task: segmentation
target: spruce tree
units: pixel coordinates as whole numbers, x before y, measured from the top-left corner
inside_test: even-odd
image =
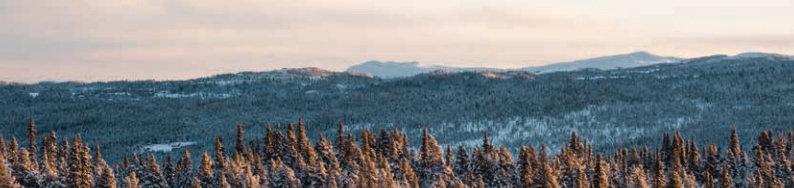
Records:
[[[172,187],[180,187],[192,184],[194,177],[193,168],[193,164],[190,152],[188,148],[185,148],[184,153],[181,159],[177,163],[175,171],[176,171],[176,178],[173,180]]]
[[[673,166],[670,170],[670,180],[668,183],[668,187],[671,188],[682,188],[684,187],[684,183],[683,170],[681,166],[680,161],[674,159]]]
[[[42,186],[38,183],[40,183],[40,175],[38,171],[38,167],[33,159],[34,155],[29,152],[28,148],[21,148],[17,153],[16,159],[13,161],[12,166],[13,175],[15,176],[19,184],[25,187],[37,187]]]
[[[149,188],[161,188],[168,187],[168,183],[165,180],[160,167],[155,158],[153,154],[149,154],[147,160],[147,168],[145,168],[146,171],[142,174],[141,181],[141,186]]]
[[[728,167],[727,161],[726,163],[723,163],[722,169],[720,173],[720,177],[719,182],[721,186],[721,188],[731,188],[735,187],[735,185],[733,181],[733,176],[731,175],[731,171]]]
[[[98,177],[96,177],[96,186],[99,188],[116,188],[117,186],[116,177],[112,167],[109,166],[104,159],[100,158],[98,158],[97,166],[99,173]]]
[[[631,176],[633,184],[634,185],[630,187],[639,188],[650,188],[650,187],[647,181],[647,177],[645,173],[645,170],[641,167],[643,166],[634,166],[631,171],[632,175]]]
[[[424,129],[422,136],[422,144],[420,147],[420,154],[419,165],[418,169],[422,187],[426,187],[432,185],[432,183],[438,181],[437,178],[442,178],[444,165],[443,164],[442,152],[441,148],[437,143],[434,137],[428,133],[427,129]]]
[[[11,170],[8,165],[7,160],[5,155],[0,154],[0,187],[7,188],[17,188],[21,187],[21,186],[11,174],[10,171]],[[4,149],[5,148],[0,148],[0,149]]]
[[[596,188],[608,188],[609,186],[609,176],[608,174],[609,168],[606,163],[602,160],[600,155],[597,155],[595,163],[596,163],[594,170],[596,174],[593,180],[593,187]]]
[[[401,168],[403,171],[402,178],[404,181],[404,187],[414,188],[418,188],[419,186],[419,179],[415,172],[410,164],[407,159],[403,158],[401,161]]]
[[[704,173],[703,184],[703,188],[715,188],[716,186],[714,178],[709,171],[705,171]]]
[[[225,167],[225,160],[226,162],[223,141],[221,137],[217,137],[215,143],[215,160],[214,164],[216,168],[220,171],[222,171]]]
[[[208,153],[205,151],[202,156],[200,167],[200,173],[198,178],[202,183],[203,187],[210,187],[215,185],[214,176],[215,172],[214,174],[213,162],[210,158]]]
[[[575,178],[575,179],[573,183],[573,187],[576,188],[588,188],[589,186],[589,182],[584,168],[582,168],[578,167],[577,169],[576,167]],[[526,183],[523,185],[527,186],[531,185],[531,183],[527,184]]]
[[[162,170],[163,175],[165,182],[167,182],[169,186],[173,187],[174,186],[176,182],[176,178],[178,174],[176,167],[173,163],[171,156],[172,155],[166,155],[163,163]]]
[[[37,152],[36,143],[36,134],[37,134],[35,122],[33,117],[29,117],[27,130],[28,134],[27,135],[28,137],[29,151],[34,155],[34,157]]]
[[[130,172],[129,176],[125,178],[126,187],[129,188],[141,188],[140,183],[139,185],[139,180],[135,171],[131,171],[133,172]]]
[[[464,146],[459,146],[456,151],[454,165],[453,171],[455,176],[460,178],[462,179],[468,175],[471,171],[469,157],[466,150]]]
[[[667,184],[665,173],[665,167],[663,162],[662,161],[660,156],[658,156],[654,158],[656,158],[656,162],[654,166],[654,176],[653,181],[654,187],[659,187],[657,188],[665,187]]]
[[[558,181],[558,177],[556,171],[550,167],[548,163],[543,163],[541,178],[542,180],[541,184],[543,188],[559,188],[560,186],[559,182]]]
[[[193,177],[190,182],[190,187],[193,188],[202,188],[202,184],[201,179],[200,181],[197,177]]]
[[[69,187],[94,187],[92,165],[91,158],[87,146],[84,145],[81,140],[80,135],[77,135],[74,139],[71,154],[71,160],[69,165],[68,184]]]
[[[245,152],[244,139],[244,130],[242,125],[240,124],[237,125],[236,140],[236,148],[235,146],[236,152],[242,153]]]
[[[43,139],[42,159],[41,164],[41,169],[43,177],[43,181],[42,183],[44,187],[64,187],[63,183],[60,180],[59,176],[58,163],[57,161],[58,157],[58,153],[57,138],[54,132],[50,132],[48,136]]]
[[[302,118],[298,122],[297,142],[298,140],[297,147],[307,164],[309,166],[313,168],[318,168],[318,159],[317,154],[307,135]]]

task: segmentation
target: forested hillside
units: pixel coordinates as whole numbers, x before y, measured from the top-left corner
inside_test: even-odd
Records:
[[[440,144],[475,146],[480,143],[479,136],[486,132],[491,134],[492,142],[516,151],[522,145],[530,143],[545,143],[551,152],[564,147],[569,133],[574,131],[591,142],[594,150],[611,152],[620,146],[635,144],[659,145],[654,140],[665,132],[680,131],[683,137],[707,143],[725,143],[728,131],[734,127],[745,135],[746,147],[753,145],[752,136],[766,129],[780,131],[790,128],[794,123],[794,60],[785,56],[758,55],[741,57],[713,56],[687,60],[677,63],[613,70],[587,70],[541,74],[522,72],[466,72],[456,73],[434,72],[407,78],[386,80],[359,75],[312,69],[289,69],[267,72],[246,72],[179,81],[123,81],[88,83],[69,82],[28,84],[0,84],[0,131],[7,135],[24,136],[28,118],[34,117],[41,132],[55,131],[67,135],[81,134],[84,142],[106,146],[107,158],[113,162],[121,160],[119,153],[134,151],[158,151],[162,153],[187,146],[199,150],[211,149],[214,139],[206,135],[219,135],[231,141],[235,126],[240,125],[247,129],[246,137],[261,139],[266,125],[281,123],[302,117],[310,128],[310,139],[317,141],[318,133],[335,134],[335,125],[342,122],[348,125],[346,130],[356,134],[363,129],[400,129],[413,140],[418,140],[424,128],[436,135]],[[415,147],[419,143],[408,143]]]
[[[296,125],[268,127],[261,139],[247,139],[244,128],[237,126],[234,142],[225,143],[219,136],[215,141],[215,150],[190,150],[158,157],[152,153],[121,153],[125,159],[117,164],[105,162],[103,150],[109,147],[87,143],[78,135],[67,138],[59,138],[54,131],[40,136],[32,120],[28,127],[27,140],[19,141],[13,136],[10,141],[0,138],[0,187],[127,187],[131,188],[146,187],[326,187],[530,187],[556,188],[561,187],[586,188],[628,187],[632,188],[673,187],[731,188],[736,187],[779,188],[794,186],[794,130],[779,134],[769,131],[761,131],[753,148],[743,148],[738,133],[734,129],[725,143],[707,144],[684,138],[677,132],[671,136],[665,133],[661,138],[653,141],[661,143],[661,147],[629,146],[618,148],[612,153],[594,152],[588,141],[572,133],[565,145],[556,151],[550,151],[542,142],[522,145],[514,155],[510,149],[492,143],[488,134],[484,134],[475,146],[442,146],[428,130],[423,130],[419,141],[409,141],[407,134],[396,130],[373,132],[364,129],[357,138],[340,124],[335,138],[327,139],[321,133],[316,143],[310,140],[303,122],[299,120]],[[194,160],[192,153],[202,154],[200,158]],[[409,147],[411,142],[416,142],[419,147]],[[42,145],[36,144],[38,139],[42,139]]]

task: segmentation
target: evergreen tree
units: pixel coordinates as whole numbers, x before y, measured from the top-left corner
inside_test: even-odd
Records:
[[[236,152],[242,153],[245,152],[244,139],[244,130],[242,125],[241,124],[237,126],[236,139],[236,148],[235,146]]]
[[[27,148],[21,148],[17,153],[16,159],[13,161],[12,168],[13,174],[21,185],[24,187],[38,187],[40,182],[40,175],[37,168],[36,162],[32,159],[35,155],[29,153]]]
[[[67,181],[69,187],[73,187],[88,188],[94,186],[92,165],[91,158],[87,146],[83,145],[79,134],[74,139],[71,154],[71,161],[69,166],[68,183]]]
[[[168,187],[168,183],[165,180],[160,167],[155,158],[153,154],[149,154],[147,160],[147,167],[145,172],[141,178],[141,186],[149,188],[161,188]]]
[[[558,179],[557,172],[553,169],[550,167],[548,163],[543,163],[542,173],[541,177],[542,181],[542,187],[545,188],[559,188],[560,186]]]
[[[213,162],[210,158],[208,153],[205,151],[202,156],[202,158],[200,166],[200,173],[198,178],[202,183],[202,187],[210,187],[215,185],[214,176]]]
[[[310,142],[305,129],[303,120],[300,118],[298,122],[297,142],[298,140],[297,147],[299,151],[304,158],[308,166],[314,168],[318,168],[318,159],[316,151],[315,152],[314,147]]]
[[[42,152],[41,171],[43,176],[42,185],[44,187],[65,187],[65,185],[60,181],[58,165],[57,158],[58,160],[58,153],[57,138],[55,132],[51,132],[48,136],[43,139],[43,149],[40,151]]]
[[[171,187],[179,187],[189,185],[193,183],[194,176],[193,169],[193,163],[191,158],[191,154],[188,148],[185,148],[184,153],[181,159],[177,163],[175,171],[176,171],[176,178],[174,179]]]
[[[27,132],[29,147],[29,151],[35,156],[37,152],[36,143],[36,134],[37,134],[35,122],[33,117],[29,117],[28,122]]]
[[[224,171],[222,170],[225,169],[225,160],[226,162],[223,141],[221,137],[217,137],[216,139],[215,146],[215,160],[214,164],[216,168],[220,171]]]
[[[594,170],[596,174],[593,180],[593,187],[596,188],[608,188],[609,186],[609,173],[608,175],[609,168],[606,163],[602,160],[600,155],[597,155],[595,163],[596,163]]]
[[[665,167],[663,162],[662,161],[660,156],[657,156],[654,171],[654,176],[653,181],[654,187],[660,187],[658,188],[664,187],[668,184],[666,182],[665,171]]]
[[[469,157],[466,150],[464,146],[459,146],[456,151],[453,171],[455,176],[461,178],[465,177],[469,174],[472,173],[471,170],[470,166]]]
[[[141,188],[140,183],[139,185],[139,180],[135,171],[131,171],[129,175],[125,180],[127,186],[125,187],[130,188]]]
[[[200,181],[197,177],[193,177],[193,179],[191,181],[191,188],[202,188],[202,184],[201,179]]]
[[[96,168],[100,170],[97,171],[99,172],[96,179],[96,186],[99,188],[116,188],[117,186],[116,177],[114,172],[112,168],[108,165],[104,159],[100,158],[98,158],[98,164]]]
[[[422,182],[420,183],[422,187],[427,187],[433,184],[433,182],[438,182],[440,178],[444,178],[443,175],[444,168],[442,156],[442,152],[441,148],[437,143],[434,137],[428,133],[427,128],[423,132],[422,140],[422,144],[420,148],[419,171],[419,177]]]
[[[636,166],[632,167],[632,176],[631,176],[633,184],[629,187],[640,188],[650,188],[649,183],[648,185],[647,178],[645,172],[645,170],[640,166]]]
[[[727,163],[723,163],[722,169],[720,173],[720,177],[719,181],[720,181],[721,188],[732,188],[736,185],[733,182],[733,176],[731,175],[731,171],[728,167],[728,165]]]
[[[719,169],[718,171],[721,156],[719,155],[719,151],[716,145],[712,144],[707,147],[706,152],[706,160],[704,164],[704,173],[707,172],[712,175],[720,174],[719,173]]]
[[[709,171],[705,171],[704,174],[703,184],[703,188],[715,188],[716,186],[714,178]]]
[[[402,177],[403,181],[403,186],[401,187],[418,188],[419,186],[419,179],[415,172],[414,172],[413,168],[410,164],[406,159],[402,159],[401,164],[401,168],[403,171]]]
[[[683,188],[684,186],[684,177],[682,177],[683,170],[680,163],[681,162],[676,159],[674,159],[673,166],[670,171],[670,180],[668,183],[668,187],[671,188]]]
[[[21,186],[11,174],[10,171],[11,170],[8,165],[7,160],[5,155],[1,154],[0,155],[0,187],[7,188],[17,188],[21,187]],[[4,149],[5,148],[0,148],[0,149]]]

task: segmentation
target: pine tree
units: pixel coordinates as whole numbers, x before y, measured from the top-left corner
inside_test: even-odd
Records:
[[[181,159],[177,163],[175,171],[176,171],[176,177],[174,181],[173,179],[172,187],[180,187],[192,184],[194,178],[193,171],[193,163],[191,158],[191,154],[188,148],[185,148],[184,153]]]
[[[715,188],[716,186],[714,179],[714,178],[709,171],[705,171],[704,174],[703,184],[703,188]]]
[[[166,155],[164,160],[162,169],[163,175],[165,182],[167,182],[169,186],[174,186],[176,182],[176,180],[178,173],[176,167],[173,163],[170,155]]]
[[[237,127],[236,138],[236,148],[235,146],[236,152],[242,153],[245,152],[244,139],[244,130],[242,125],[240,123]]]
[[[596,188],[608,188],[609,186],[609,179],[608,174],[609,168],[606,163],[602,160],[600,155],[597,155],[595,163],[596,163],[595,169],[594,170],[596,174],[593,180],[593,187]]]
[[[126,179],[125,181],[127,186],[125,187],[130,188],[141,188],[140,183],[139,185],[139,180],[137,176],[136,172],[132,171]]]
[[[42,159],[41,164],[42,162],[41,170],[43,175],[42,186],[47,187],[66,187],[60,180],[57,160],[58,158],[58,153],[57,138],[55,132],[51,132],[48,136],[43,139]]]
[[[96,186],[99,188],[116,188],[117,186],[116,177],[114,172],[112,168],[107,164],[105,160],[101,158],[97,158],[98,162],[97,168],[99,173],[96,180]]]
[[[719,169],[720,158],[719,151],[716,145],[712,144],[707,147],[706,152],[706,160],[703,167],[704,173],[707,172],[712,175],[714,175],[719,174],[718,167]]]
[[[191,188],[202,188],[202,184],[201,179],[200,181],[197,177],[193,177],[193,179],[191,179],[191,184],[190,182]]]
[[[584,168],[578,167],[574,170],[576,170],[575,175],[575,179],[573,183],[573,187],[576,188],[588,188],[589,186],[589,182]],[[531,183],[527,184],[526,183],[523,185],[527,186],[531,185]]]
[[[33,117],[29,117],[27,130],[28,134],[29,151],[35,156],[36,152],[37,154],[36,141],[36,134],[37,134],[35,122]]]
[[[10,173],[10,169],[7,162],[6,156],[2,154],[0,154],[0,187],[7,188],[17,188],[21,187],[21,186]],[[5,148],[0,148],[0,149],[4,149]]]
[[[443,178],[443,168],[444,168],[442,156],[442,152],[441,148],[437,143],[434,137],[428,133],[427,128],[423,132],[422,140],[422,144],[420,148],[419,173],[419,177],[422,182],[420,183],[422,187],[427,187],[438,181],[438,178]]]
[[[583,156],[584,154],[584,147],[580,140],[578,134],[577,136],[576,132],[572,132],[570,138],[570,140],[568,146],[569,149],[578,156]]]
[[[37,166],[35,160],[31,159],[35,157],[35,155],[30,153],[27,148],[21,148],[17,153],[16,159],[13,161],[12,166],[13,175],[15,176],[21,186],[25,187],[39,187],[40,178]]]
[[[71,161],[69,166],[68,183],[67,181],[69,187],[94,187],[92,165],[91,158],[87,146],[83,145],[79,134],[74,139],[71,154]]]
[[[308,166],[314,168],[318,168],[318,159],[316,151],[315,152],[314,147],[310,142],[305,129],[303,120],[299,118],[298,124],[297,141],[298,141],[297,145],[299,152],[304,158]]]
[[[545,188],[559,188],[560,186],[559,181],[558,183],[558,178],[557,174],[554,169],[551,168],[548,163],[545,163],[541,165],[543,165],[541,178],[542,180],[542,187]]]
[[[629,187],[640,188],[650,188],[650,187],[647,181],[647,177],[645,173],[645,170],[641,167],[643,166],[634,166],[631,171],[632,175],[631,176],[633,184],[633,185]]]
[[[728,167],[727,161],[726,163],[723,163],[722,169],[720,173],[720,182],[721,188],[732,188],[736,185],[733,182],[733,176],[731,175],[731,171]]]
[[[683,188],[684,186],[684,177],[682,177],[682,174],[683,170],[681,166],[680,161],[676,159],[674,159],[673,166],[670,171],[670,180],[668,183],[668,187],[673,188]]]
[[[147,166],[146,170],[144,174],[142,174],[141,181],[142,181],[141,186],[149,188],[159,188],[168,187],[168,183],[165,180],[160,167],[155,158],[153,154],[149,154],[147,160]]]
[[[199,179],[202,183],[203,187],[208,187],[213,186],[215,185],[214,176],[213,162],[210,158],[208,153],[205,151],[202,156],[202,160],[201,161]]]
[[[225,160],[226,162],[223,141],[221,137],[217,137],[216,139],[215,146],[215,160],[214,164],[216,168],[220,171],[224,171],[222,170],[225,169]]]
[[[403,171],[402,177],[403,177],[404,182],[402,187],[417,188],[419,187],[419,180],[416,174],[408,161],[404,158],[403,158],[401,162],[401,168]]]
[[[464,146],[459,146],[456,151],[454,164],[453,171],[454,175],[462,179],[472,172],[471,171],[469,157],[466,150]],[[469,183],[471,182],[466,182]]]
[[[658,188],[664,187],[668,184],[666,182],[665,171],[665,167],[663,162],[662,161],[660,156],[657,156],[654,170],[654,176],[653,181],[654,187],[660,187]]]

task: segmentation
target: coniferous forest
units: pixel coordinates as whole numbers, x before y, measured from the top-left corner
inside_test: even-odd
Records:
[[[426,131],[422,133],[419,147],[411,147],[407,135],[397,130],[363,131],[357,136],[345,131],[344,125],[340,123],[335,138],[327,138],[321,134],[316,142],[311,142],[302,119],[295,124],[268,126],[261,140],[246,140],[242,126],[237,127],[236,140],[229,143],[217,137],[214,151],[191,151],[187,147],[179,158],[159,157],[152,153],[126,153],[123,162],[111,165],[103,159],[102,146],[83,142],[79,134],[67,139],[61,138],[54,132],[39,134],[36,129],[34,121],[30,118],[25,141],[14,138],[0,140],[0,187],[280,187],[547,187],[551,188],[566,187],[628,187],[633,188],[656,187],[698,187],[711,188],[752,187],[781,188],[794,186],[794,130],[787,133],[761,132],[752,148],[743,148],[735,128],[729,136],[730,143],[698,143],[691,139],[685,139],[679,133],[665,134],[659,140],[661,147],[633,146],[618,149],[613,153],[594,153],[590,144],[571,132],[569,143],[558,151],[548,151],[544,143],[527,143],[516,151],[492,144],[487,133],[482,136],[482,143],[473,147],[439,145],[434,136]],[[191,152],[201,153],[200,159],[192,159]]]

